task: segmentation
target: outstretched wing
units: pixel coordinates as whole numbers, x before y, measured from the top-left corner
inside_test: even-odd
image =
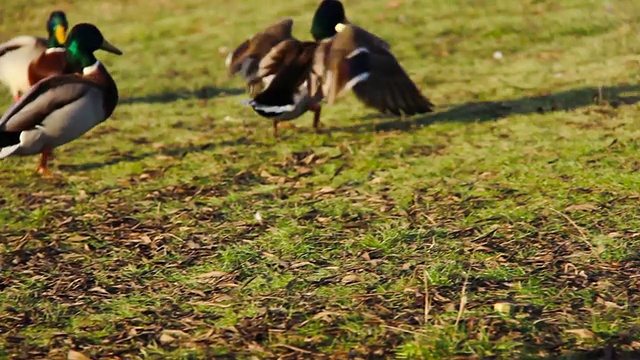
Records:
[[[324,84],[324,90],[330,104],[341,92],[352,90],[361,102],[384,113],[388,112],[397,115],[403,114],[410,115],[429,112],[435,107],[420,91],[404,70],[390,51],[388,45],[380,38],[359,27],[351,25],[347,25],[331,40],[331,44],[325,59],[326,66]]]
[[[293,19],[287,18],[268,27],[264,30],[256,34],[241,44],[227,56],[226,65],[230,76],[239,73],[244,78],[248,80],[255,78],[258,69],[258,65],[262,58],[266,56],[273,47],[285,40],[292,39],[292,33]]]

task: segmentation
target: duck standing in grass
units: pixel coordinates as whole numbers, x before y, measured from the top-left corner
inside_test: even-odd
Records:
[[[253,100],[246,102],[259,115],[273,120],[274,134],[277,138],[278,122],[296,119],[307,111],[314,111],[313,126],[317,133],[320,123],[321,101],[326,98],[329,104],[333,104],[339,95],[351,90],[361,102],[384,113],[411,115],[433,111],[434,106],[420,91],[394,57],[387,42],[360,27],[347,23],[343,5],[337,0],[323,0],[314,15],[311,30],[315,41],[302,42],[290,36],[292,21],[288,19],[290,31],[264,54],[270,43],[260,48],[260,52],[250,49],[258,49],[258,45],[250,46],[251,41],[257,44],[265,32],[259,33],[250,40],[247,46],[242,45],[234,51],[233,59],[241,59],[243,54],[249,54],[243,59],[251,59],[251,65],[243,68],[254,69],[255,59],[259,59],[256,71],[245,71],[249,87],[252,91]]]
[[[68,28],[68,22],[65,13],[61,11],[55,11],[50,14],[47,24],[48,39],[31,36],[22,36],[16,37],[0,45],[0,81],[8,87],[15,101],[34,84],[29,82],[28,71],[29,64],[43,54],[48,49],[62,48],[66,38],[66,32]]]
[[[70,31],[65,43],[68,54],[68,60],[71,64],[82,68],[82,74],[65,74],[52,76],[38,82],[15,103],[7,111],[0,119],[0,159],[12,155],[31,155],[41,153],[41,158],[36,172],[47,175],[51,174],[47,168],[47,162],[52,156],[53,149],[77,138],[111,116],[118,102],[118,90],[115,82],[102,63],[96,59],[93,53],[99,49],[110,49],[118,53],[123,53],[106,41],[100,31],[93,24],[78,24]]]

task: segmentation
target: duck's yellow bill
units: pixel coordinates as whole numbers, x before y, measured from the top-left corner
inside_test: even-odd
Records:
[[[100,48],[101,49],[114,54],[118,55],[122,55],[123,53],[121,50],[116,47],[112,45],[105,39],[102,44]]]
[[[66,34],[67,28],[63,25],[57,25],[54,32],[54,35],[58,44],[64,44],[66,39]]]
[[[337,25],[336,23],[335,29],[338,33],[342,32],[346,26],[346,25],[342,23],[338,23]]]

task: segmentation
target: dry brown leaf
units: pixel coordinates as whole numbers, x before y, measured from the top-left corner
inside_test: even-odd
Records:
[[[318,156],[313,153],[304,158],[301,162],[307,165],[311,164],[312,163],[319,158],[318,157]]]
[[[88,357],[82,353],[74,350],[70,350],[68,353],[67,359],[70,360],[92,360],[90,359],[92,358]]]
[[[164,329],[162,334],[166,334],[171,336],[182,337],[183,337],[187,338],[191,336],[187,333],[181,330],[168,329]]]
[[[85,190],[80,190],[79,189],[78,194],[75,198],[77,200],[83,200],[88,198],[89,197]]]
[[[313,265],[312,263],[307,261],[305,261],[301,262],[293,263],[290,267],[290,269],[293,269],[301,267],[308,265]]]
[[[300,176],[312,173],[312,169],[307,167],[298,167],[297,170],[298,175],[300,175]]]
[[[152,242],[151,238],[149,236],[145,234],[141,234],[139,237],[141,242],[143,242],[145,244],[151,244]]]
[[[228,275],[228,273],[223,271],[212,271],[210,272],[201,274],[197,276],[197,278],[202,279],[211,278],[215,278],[222,277]]]
[[[264,178],[273,178],[274,176],[265,170],[263,170],[262,172],[261,170],[260,176]]]
[[[514,305],[510,303],[504,302],[499,302],[494,304],[494,310],[499,313],[504,314],[511,314],[514,309]]]
[[[567,333],[573,334],[580,338],[585,339],[592,339],[596,337],[596,336],[592,331],[582,328],[584,329],[571,329],[564,331]]]
[[[341,283],[344,284],[349,284],[363,281],[363,278],[360,276],[356,274],[350,274],[345,276],[341,279]]]
[[[155,159],[160,160],[169,160],[173,159],[173,157],[168,155],[160,154],[159,154],[155,156]]]
[[[225,288],[233,288],[240,287],[241,285],[231,282],[225,282],[218,284],[218,287]]]
[[[84,236],[76,234],[75,234],[66,239],[67,242],[77,242],[86,240],[91,238],[88,236]]]
[[[163,344],[167,344],[172,342],[176,340],[174,337],[168,334],[164,333],[163,332],[159,338],[159,341]]]
[[[319,195],[326,194],[334,193],[335,192],[335,188],[327,186],[321,188],[315,192]]]
[[[336,312],[327,311],[323,311],[316,314],[312,317],[315,320],[321,320],[326,322],[329,323],[333,322],[332,316],[341,316],[341,314]]]
[[[110,293],[103,288],[97,286],[90,289],[89,288],[89,292],[93,292],[102,294],[106,295],[110,295]]]
[[[196,306],[213,306],[223,308],[228,308],[233,306],[235,304],[224,304],[212,301],[192,301],[188,303]]]
[[[584,203],[586,204],[578,204],[569,206],[564,209],[566,211],[585,211],[596,210],[598,206],[588,203]]]
[[[618,304],[614,302],[608,301],[600,297],[598,297],[595,302],[603,305],[607,308],[624,309],[624,306],[618,305]]]
[[[478,178],[481,179],[489,179],[493,177],[494,177],[495,174],[491,172],[487,171],[484,172],[478,175]]]

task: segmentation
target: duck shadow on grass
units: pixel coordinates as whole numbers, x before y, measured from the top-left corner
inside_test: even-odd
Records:
[[[141,96],[132,96],[134,97],[123,96],[119,101],[119,105],[144,103],[151,104],[157,104],[170,103],[182,99],[195,99],[206,100],[217,97],[233,96],[243,94],[246,89],[236,88],[221,88],[209,86],[205,86],[194,90],[184,89],[180,89],[160,93]]]
[[[497,120],[512,115],[520,115],[558,111],[567,111],[599,103],[603,104],[607,103],[611,106],[629,105],[640,102],[640,85],[620,85],[609,87],[603,87],[599,89],[595,87],[586,87],[548,94],[501,101],[490,101],[470,102],[451,106],[442,111],[404,119],[393,116],[382,115],[378,113],[364,116],[362,120],[382,120],[375,124],[364,122],[343,127],[335,127],[331,130],[350,132],[361,132],[373,127],[375,131],[384,132],[398,130],[411,131],[421,126],[425,126],[440,122],[458,122],[465,123]]]
[[[202,152],[217,147],[245,145],[251,144],[254,145],[260,145],[246,136],[242,136],[232,140],[223,141],[218,143],[210,142],[211,143],[197,144],[189,143],[184,145],[176,144],[151,151],[134,154],[130,152],[115,155],[104,161],[98,161],[79,164],[61,164],[57,166],[59,170],[72,172],[93,170],[122,163],[130,163],[140,161],[146,158],[162,155],[178,158],[182,158],[188,154]]]

